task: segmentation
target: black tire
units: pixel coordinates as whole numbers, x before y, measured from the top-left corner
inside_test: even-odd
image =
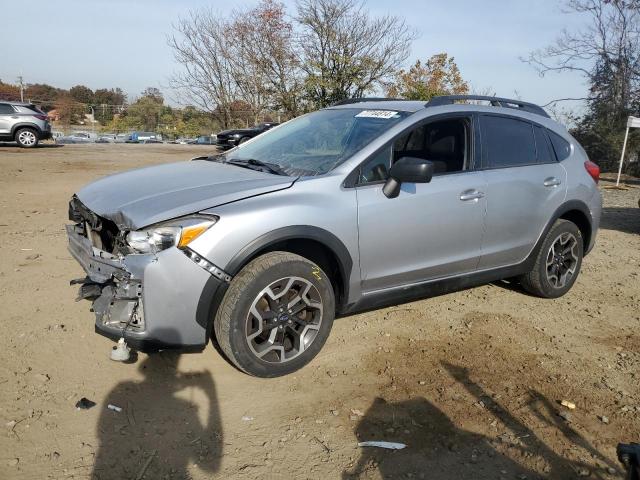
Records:
[[[559,219],[554,224],[546,236],[538,254],[532,270],[520,277],[520,283],[527,292],[543,298],[557,298],[568,292],[575,282],[579,274],[583,257],[584,244],[582,235],[578,227],[571,221]],[[567,269],[567,276],[561,273],[563,269]],[[560,254],[570,248],[569,253]],[[568,242],[563,245],[563,240]],[[564,281],[560,280],[564,277]]]
[[[32,128],[21,128],[16,131],[14,138],[15,140],[21,148],[35,148],[38,144],[38,135],[36,130]]]
[[[287,252],[270,252],[253,260],[240,271],[232,281],[218,309],[214,322],[216,340],[227,358],[241,370],[251,375],[267,378],[289,374],[301,368],[312,360],[321,349],[329,335],[335,315],[335,297],[330,279],[317,265],[303,257]],[[299,297],[304,296],[319,308],[306,308],[298,314],[294,313],[289,317],[286,312],[280,313],[275,303],[286,306],[297,288]],[[282,338],[283,350],[266,348],[265,360],[258,356],[257,350],[267,344],[266,337],[277,329],[275,340]],[[260,303],[269,305],[263,315],[268,320],[260,319],[249,312]],[[310,333],[312,338],[300,351],[296,350],[292,338],[305,340]],[[272,287],[280,282],[289,287],[287,280],[294,277],[300,279],[300,286],[291,283],[291,289]],[[285,291],[283,297],[277,300],[272,297],[267,299],[266,289],[273,293],[275,289],[280,292]],[[248,337],[258,334],[257,341],[264,341],[263,345],[256,345]],[[281,327],[268,327],[267,322],[285,322]],[[317,322],[317,326],[306,331],[304,325]],[[294,327],[299,328],[305,335],[294,336]],[[286,345],[290,347],[291,358],[286,359]],[[308,294],[299,295],[304,287],[309,287]],[[284,362],[273,357],[285,358]],[[299,323],[299,318],[305,319],[303,323]],[[304,305],[299,302],[295,305]]]
[[[242,144],[249,140],[251,138],[249,137],[243,137],[238,141],[238,145]]]

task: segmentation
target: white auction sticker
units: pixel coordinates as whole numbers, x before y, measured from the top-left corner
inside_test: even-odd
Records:
[[[355,117],[364,118],[373,118],[388,119],[396,117],[399,113],[397,111],[379,110],[365,110],[355,115]]]

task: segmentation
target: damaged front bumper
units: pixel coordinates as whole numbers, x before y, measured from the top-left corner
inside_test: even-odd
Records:
[[[211,334],[212,319],[215,313],[214,299],[226,290],[227,281],[211,274],[181,250],[172,248],[153,254],[113,255],[94,246],[85,233],[83,224],[66,225],[70,252],[86,272],[86,278],[71,282],[81,284],[77,299],[87,299],[93,302],[96,332],[112,339],[123,337],[136,350],[147,352],[169,349],[178,349],[184,351],[199,351],[205,347]]]

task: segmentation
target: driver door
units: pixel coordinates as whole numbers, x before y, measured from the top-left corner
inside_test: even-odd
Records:
[[[468,115],[446,115],[426,122],[401,135],[361,165],[357,186],[358,220],[361,279],[364,292],[394,287],[473,272],[477,269],[480,256],[486,208],[485,192],[486,188],[483,172],[473,170],[474,152],[473,118]],[[426,158],[434,163],[435,173],[430,183],[422,184],[403,183],[398,198],[388,198],[381,192],[391,163],[403,156]]]

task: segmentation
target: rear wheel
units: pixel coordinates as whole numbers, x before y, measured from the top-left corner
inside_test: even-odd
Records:
[[[313,359],[323,346],[330,332],[335,314],[335,301],[332,285],[326,274],[316,265],[303,257],[287,252],[272,252],[261,256],[252,261],[233,279],[217,312],[214,324],[216,339],[225,355],[239,368],[249,374],[261,377],[274,377],[284,375],[299,369]]]
[[[21,128],[16,132],[15,136],[15,140],[20,147],[27,148],[31,148],[37,146],[38,142],[37,132],[30,128]]]
[[[545,298],[557,298],[569,291],[575,282],[580,271],[583,255],[583,239],[579,228],[573,223],[567,220],[559,219],[555,223],[547,235],[539,252],[532,270],[520,278],[521,286],[531,294]]]

